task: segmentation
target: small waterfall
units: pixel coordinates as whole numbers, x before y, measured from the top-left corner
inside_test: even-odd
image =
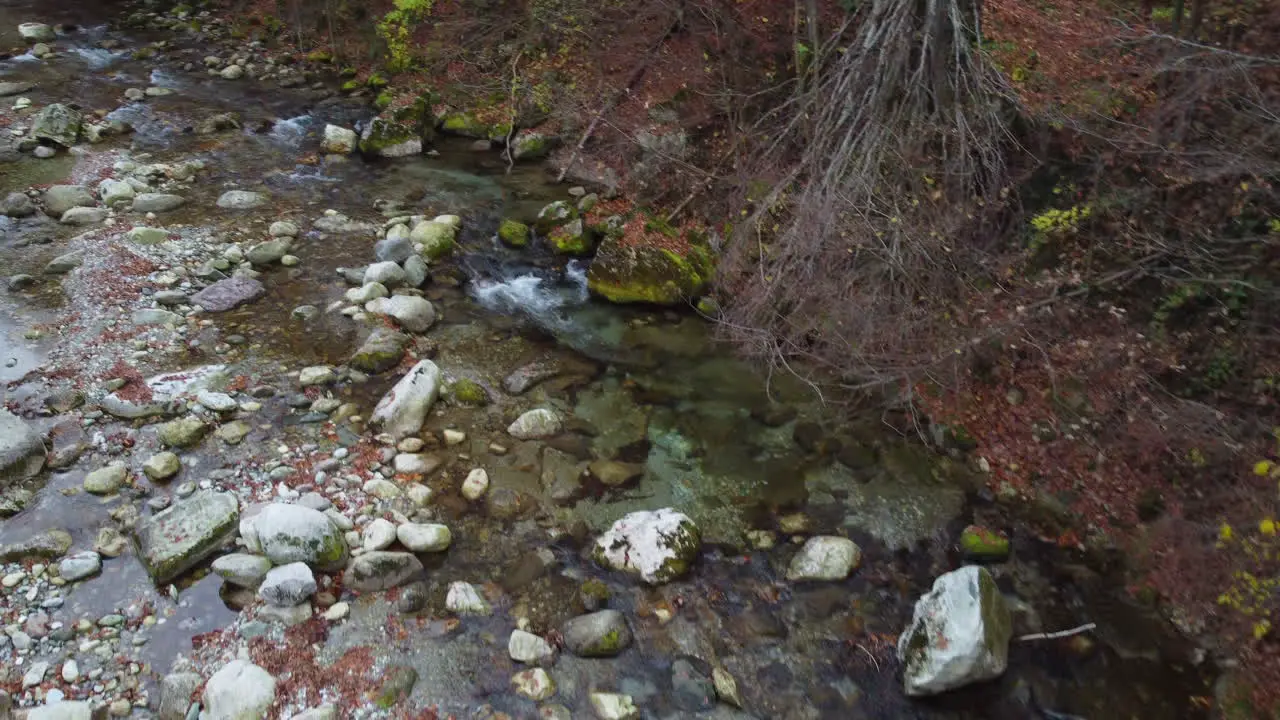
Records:
[[[303,115],[282,120],[274,124],[269,134],[271,139],[291,148],[299,148],[314,122],[314,118],[309,115]]]
[[[585,272],[576,261],[570,263],[561,277],[547,277],[547,273],[540,274],[529,272],[498,279],[477,278],[472,285],[472,294],[481,305],[492,311],[504,314],[524,314],[550,330],[562,330],[569,327],[564,311],[587,301]]]

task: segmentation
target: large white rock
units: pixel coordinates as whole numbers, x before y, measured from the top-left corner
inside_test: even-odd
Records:
[[[322,142],[322,148],[325,152],[335,154],[349,154],[355,151],[359,139],[357,133],[353,130],[339,126],[328,124],[324,130],[324,138]]]
[[[230,662],[211,676],[206,684],[202,697],[204,709],[200,716],[208,720],[259,720],[265,717],[275,699],[276,681],[266,670],[247,661],[238,659]]]
[[[555,436],[562,430],[561,419],[551,409],[539,408],[522,413],[508,428],[508,433],[518,439],[524,440],[543,439]]]
[[[966,566],[936,578],[930,592],[917,600],[911,623],[899,639],[898,656],[904,667],[904,690],[910,696],[931,695],[998,677],[1007,667],[1008,645],[1012,635],[1012,622],[1010,612],[991,575],[986,569],[978,566]]]
[[[485,616],[490,615],[492,611],[488,603],[483,597],[475,586],[465,582],[458,581],[450,584],[446,598],[446,609],[459,615],[476,615]]]
[[[436,318],[435,310],[429,301],[424,298],[416,296],[395,295],[390,297],[376,298],[365,303],[365,310],[370,313],[392,317],[403,329],[416,333],[427,332],[435,322]]]
[[[406,275],[405,271],[398,263],[391,261],[384,261],[371,264],[366,268],[363,278],[364,284],[378,283],[387,288],[397,287],[405,283]]]
[[[259,596],[268,604],[277,607],[294,607],[306,601],[317,589],[317,583],[311,570],[305,563],[296,562],[273,568],[266,575],[258,590]]]
[[[402,545],[415,552],[440,552],[448,549],[452,540],[451,530],[446,525],[430,523],[426,524],[412,523],[406,523],[396,527],[396,536]]]
[[[509,656],[515,661],[528,664],[537,663],[553,659],[555,655],[555,650],[543,637],[516,628],[509,637],[508,650]]]
[[[793,581],[821,580],[826,581],[841,580],[847,577],[861,561],[861,549],[852,541],[846,538],[834,536],[817,536],[809,538],[799,552],[793,557],[786,574],[787,579]]]
[[[56,34],[54,30],[51,26],[40,23],[23,23],[18,26],[19,33],[22,38],[30,43],[43,42],[52,42],[56,40]]]
[[[362,546],[367,551],[383,550],[391,545],[396,540],[397,534],[396,526],[384,518],[376,518],[362,529]]]
[[[370,422],[398,440],[416,433],[420,430],[431,407],[438,397],[441,384],[441,371],[431,360],[422,360],[416,365],[381,398],[371,415]]]
[[[301,505],[274,503],[265,506],[259,512],[240,523],[241,534],[251,548],[258,547],[274,564],[281,565],[296,562],[304,562],[321,570],[337,570],[345,567],[347,558],[347,544],[341,531],[331,523],[324,513]]]
[[[595,543],[593,555],[597,562],[607,568],[635,574],[649,584],[662,584],[683,575],[695,560],[700,548],[700,532],[690,518],[670,507],[653,511],[641,511],[630,513],[617,521]]]

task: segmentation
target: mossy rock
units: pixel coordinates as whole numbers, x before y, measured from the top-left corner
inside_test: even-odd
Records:
[[[415,129],[387,118],[378,117],[373,119],[361,138],[359,144],[360,151],[368,155],[383,155],[389,153],[398,153],[398,148],[411,147],[414,142],[421,143],[421,137]]]
[[[512,138],[510,150],[514,160],[532,160],[546,158],[559,143],[558,138],[544,135],[540,133],[524,131]]]
[[[594,245],[593,235],[584,227],[583,220],[579,218],[551,230],[547,237],[548,243],[557,254],[586,255],[593,249]]]
[[[455,247],[455,241],[457,230],[452,225],[442,222],[426,221],[419,224],[411,231],[410,238],[411,242],[422,245],[421,256],[430,263],[436,261],[449,255]]]
[[[578,219],[578,213],[572,204],[566,201],[553,201],[540,210],[534,225],[540,234],[547,235],[554,229]]]
[[[374,108],[380,111],[384,110],[391,105],[394,100],[393,96],[389,93],[384,91],[378,94],[373,103]]]
[[[506,246],[517,248],[522,248],[528,246],[530,230],[526,224],[510,219],[504,219],[501,223],[498,230],[498,237]]]
[[[378,90],[387,87],[389,84],[388,80],[380,73],[374,73],[365,82],[366,86],[372,89]]]
[[[1007,559],[1010,553],[1010,541],[1002,534],[977,525],[970,525],[962,531],[960,541],[961,548],[969,558],[997,561]]]
[[[615,303],[643,303],[661,305],[674,305],[684,303],[700,296],[705,290],[714,266],[709,254],[699,247],[694,247],[682,255],[668,249],[644,245],[637,246],[623,243],[620,239],[607,236],[602,242],[588,272],[588,288],[593,294]]]
[[[446,113],[441,122],[441,128],[444,132],[465,137],[494,140],[503,140],[509,135],[511,128],[510,123],[501,123],[489,124],[482,122],[470,113],[462,112]]]
[[[370,696],[376,706],[383,709],[388,709],[408,698],[418,678],[417,671],[407,666],[393,666],[384,671],[378,687]]]
[[[487,405],[489,401],[488,393],[478,382],[465,378],[460,378],[448,386],[446,390],[446,398],[455,404],[474,407]]]
[[[361,89],[363,85],[359,80],[351,79],[344,82],[341,86],[341,91],[347,93],[351,93]]]
[[[307,60],[314,63],[322,63],[327,64],[332,62],[333,58],[332,54],[326,51],[319,50],[311,52],[307,56]]]

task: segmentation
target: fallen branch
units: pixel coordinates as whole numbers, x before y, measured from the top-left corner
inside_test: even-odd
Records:
[[[519,83],[518,64],[523,54],[523,49],[515,55],[512,62],[511,71],[512,77],[510,94],[511,114],[508,131],[505,139],[504,156],[507,162],[506,174],[510,175],[514,162],[513,150],[511,145],[516,128],[516,123],[518,116],[517,92]]]
[[[1016,640],[1021,641],[1026,641],[1050,639],[1056,639],[1071,636],[1092,630],[1096,628],[1096,623],[1086,623],[1086,624],[1067,630],[1049,633],[1035,633],[1017,637]]]

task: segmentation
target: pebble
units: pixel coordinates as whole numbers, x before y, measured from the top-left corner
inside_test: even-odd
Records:
[[[486,471],[480,467],[472,470],[467,476],[462,485],[461,492],[466,499],[474,501],[484,496],[488,489],[489,485],[489,479]]]
[[[331,622],[336,622],[345,618],[349,613],[349,604],[345,602],[337,602],[331,606],[324,612],[323,617]]]

